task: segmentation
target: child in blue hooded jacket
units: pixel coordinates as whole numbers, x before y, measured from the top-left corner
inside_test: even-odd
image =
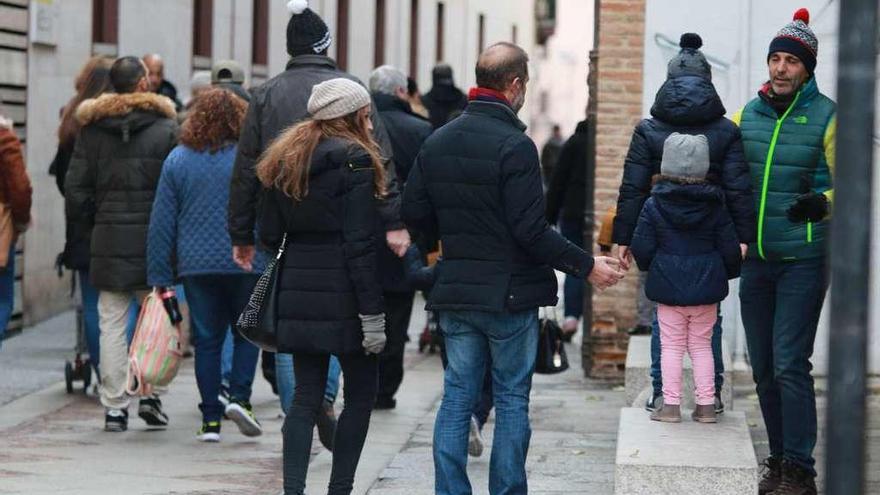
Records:
[[[710,423],[716,422],[714,406],[714,362],[711,347],[712,329],[717,319],[718,305],[728,294],[728,280],[738,277],[742,260],[738,237],[731,217],[725,205],[722,188],[706,180],[710,162],[708,142],[706,136],[672,133],[664,143],[661,170],[651,194],[641,212],[631,246],[632,252],[640,270],[648,272],[645,290],[648,298],[658,303],[658,317],[661,333],[661,363],[664,401],[663,408],[653,412],[650,419],[665,422],[680,422],[682,358],[687,351],[692,361],[697,405],[692,417],[695,421]]]

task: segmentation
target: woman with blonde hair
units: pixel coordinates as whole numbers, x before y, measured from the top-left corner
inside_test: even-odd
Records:
[[[376,248],[380,222],[376,204],[385,194],[385,178],[377,144],[371,139],[370,95],[360,84],[340,77],[315,85],[307,106],[311,117],[282,133],[265,152],[256,167],[258,177],[265,188],[260,223],[260,238],[266,246],[276,248],[287,242],[280,270],[277,297],[278,352],[293,353],[296,384],[294,399],[283,426],[284,494],[299,495],[304,491],[315,421],[321,410],[331,354],[338,358],[345,376],[344,409],[339,418],[334,440],[332,472],[328,492],[332,495],[351,493],[355,472],[364,445],[377,388],[377,357],[386,342],[382,292],[376,276]]]
[[[229,383],[229,402],[224,408],[218,397],[221,385],[221,355],[228,328],[234,324],[247,303],[264,261],[263,256],[255,259],[257,273],[246,272],[235,264],[231,256],[232,244],[226,225],[226,209],[237,144],[248,103],[224,89],[207,89],[196,99],[181,130],[180,144],[165,158],[151,214],[147,243],[147,284],[163,291],[175,285],[180,278],[187,295],[193,327],[196,378],[201,397],[202,427],[197,434],[198,441],[215,442],[220,440],[221,419],[225,415],[235,423],[245,436],[259,436],[263,431],[253,413],[250,400],[259,350],[235,331]]]

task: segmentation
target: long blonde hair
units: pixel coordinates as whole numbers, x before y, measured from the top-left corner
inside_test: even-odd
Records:
[[[384,169],[378,146],[367,128],[366,118],[361,110],[342,117],[330,120],[307,120],[294,125],[277,137],[263,154],[256,166],[256,174],[264,187],[280,189],[287,196],[299,201],[308,195],[309,188],[308,179],[312,156],[317,146],[322,139],[334,137],[348,141],[364,149],[370,156],[374,173],[374,184],[377,197],[384,197],[386,193]]]

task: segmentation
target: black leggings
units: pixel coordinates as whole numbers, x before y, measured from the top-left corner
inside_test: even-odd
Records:
[[[335,436],[331,476],[328,491],[328,495],[348,495],[352,491],[355,473],[366,438],[377,389],[377,358],[358,353],[338,356],[344,378],[344,408],[339,417]],[[283,427],[283,459],[284,491],[285,495],[300,495],[304,492],[316,417],[322,411],[330,354],[293,353],[296,383],[293,403],[285,419]]]

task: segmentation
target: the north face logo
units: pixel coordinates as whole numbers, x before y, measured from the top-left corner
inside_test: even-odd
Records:
[[[808,118],[805,116],[798,116],[794,118],[794,122],[798,124],[807,124],[808,122]]]

